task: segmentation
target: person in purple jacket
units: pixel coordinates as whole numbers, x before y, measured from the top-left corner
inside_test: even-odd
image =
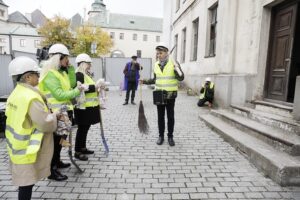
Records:
[[[137,56],[132,56],[132,61],[127,63],[123,71],[125,77],[124,88],[126,91],[126,96],[125,101],[123,105],[128,105],[130,93],[131,90],[131,104],[135,105],[136,104],[134,101],[135,96],[135,92],[137,89],[140,76],[139,72],[142,68],[138,62],[137,61]]]

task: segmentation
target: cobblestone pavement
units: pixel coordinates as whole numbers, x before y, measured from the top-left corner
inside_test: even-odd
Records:
[[[59,182],[44,180],[39,182],[34,188],[33,199],[78,199],[129,200],[188,199],[300,199],[300,187],[281,187],[270,179],[266,178],[239,153],[198,119],[199,112],[207,112],[207,109],[199,109],[196,105],[197,97],[188,97],[183,91],[177,98],[175,110],[175,129],[174,136],[176,147],[170,147],[166,142],[160,146],[155,144],[158,135],[156,107],[152,103],[152,94],[150,90],[143,89],[143,102],[150,129],[149,135],[141,135],[137,129],[138,111],[139,104],[123,106],[124,96],[117,91],[108,92],[109,99],[107,109],[103,111],[104,129],[110,149],[109,157],[104,156],[103,146],[100,141],[99,125],[92,126],[88,136],[88,148],[96,151],[94,155],[89,156],[88,162],[78,161],[80,167],[85,170],[83,174],[77,174],[74,166],[62,171],[70,177],[67,181]],[[5,142],[2,138],[0,142],[0,199],[17,199],[17,187],[12,186],[8,169],[8,158],[5,147]],[[63,150],[64,161],[68,161],[67,150]],[[137,94],[136,103],[139,99]]]

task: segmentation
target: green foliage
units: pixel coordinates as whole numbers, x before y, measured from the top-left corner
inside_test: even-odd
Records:
[[[59,16],[56,16],[52,19],[47,21],[44,26],[40,27],[38,31],[44,38],[41,44],[44,46],[51,45],[49,44],[61,43],[65,45],[70,49],[72,49],[75,42],[74,38],[69,28],[70,26],[70,21],[64,18]]]
[[[83,27],[78,28],[76,32],[76,40],[74,46],[73,53],[75,54],[86,53],[93,57],[94,57],[107,54],[110,50],[113,45],[113,43],[108,33],[104,32],[101,28],[97,27],[85,26],[81,26]],[[94,42],[97,46],[95,54],[91,52],[91,46]]]

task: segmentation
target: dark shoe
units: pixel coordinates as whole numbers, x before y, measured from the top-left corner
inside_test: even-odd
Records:
[[[123,105],[128,105],[128,102],[124,102],[126,103],[123,103]]]
[[[175,146],[175,142],[174,142],[173,138],[168,138],[168,142],[170,146]]]
[[[158,145],[162,145],[164,141],[164,138],[163,137],[159,137],[156,143]]]
[[[82,149],[81,149],[80,153],[85,154],[94,154],[94,151],[90,150],[86,149],[88,148],[84,148]]]
[[[67,168],[71,166],[71,164],[69,163],[64,163],[61,161],[57,164],[57,168]]]
[[[63,181],[68,179],[69,178],[65,175],[62,175],[60,172],[55,169],[51,169],[51,174],[52,175],[48,176],[48,179],[59,181]]]
[[[75,152],[74,155],[74,157],[82,161],[87,161],[88,159],[88,157],[80,152]]]
[[[132,106],[133,105],[135,105],[137,104],[133,101],[131,101]]]

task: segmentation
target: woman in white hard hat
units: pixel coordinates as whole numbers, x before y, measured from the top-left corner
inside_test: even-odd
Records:
[[[53,131],[55,131],[57,123],[56,113],[52,114],[49,110],[46,103],[45,97],[35,88],[38,84],[40,70],[36,62],[30,58],[26,57],[17,57],[9,63],[9,74],[17,83],[16,87],[7,100],[6,113],[7,118],[6,123],[6,129],[5,133],[7,142],[7,147],[10,160],[13,184],[19,186],[18,200],[27,200],[31,199],[32,189],[35,183],[39,180],[48,177],[50,174],[50,165],[53,152]]]
[[[88,86],[85,92],[85,101],[83,105],[79,107],[75,107],[74,111],[75,115],[75,120],[78,126],[76,137],[75,146],[75,152],[74,157],[80,160],[87,161],[88,159],[87,154],[92,154],[95,152],[86,148],[86,144],[87,136],[90,126],[100,122],[98,94],[97,92],[98,88],[93,80],[93,75],[91,71],[91,65],[92,61],[89,55],[82,53],[77,56],[75,61],[78,67],[76,71],[76,80],[83,84]]]
[[[40,91],[46,96],[47,100],[49,106],[52,111],[58,111],[63,105],[67,105],[68,109],[68,114],[71,122],[73,118],[73,106],[71,100],[80,95],[80,90],[83,90],[83,86],[79,85],[78,84],[76,88],[76,83],[75,68],[69,65],[69,52],[66,46],[62,44],[55,44],[50,47],[49,52],[49,60],[42,62],[42,68],[40,81],[39,86]],[[60,154],[62,147],[60,143],[64,136],[54,134],[54,151],[52,160],[51,165],[51,174],[48,178],[58,181],[62,181],[68,179],[67,175],[62,175],[58,170],[58,168],[65,168],[70,167],[70,163],[63,163],[60,158]]]
[[[208,100],[208,107],[211,108],[212,106],[213,101],[214,97],[214,92],[215,86],[213,82],[212,82],[210,77],[206,77],[205,82],[202,86],[200,90],[200,95],[199,100],[197,104],[200,107],[204,106],[204,105]]]

